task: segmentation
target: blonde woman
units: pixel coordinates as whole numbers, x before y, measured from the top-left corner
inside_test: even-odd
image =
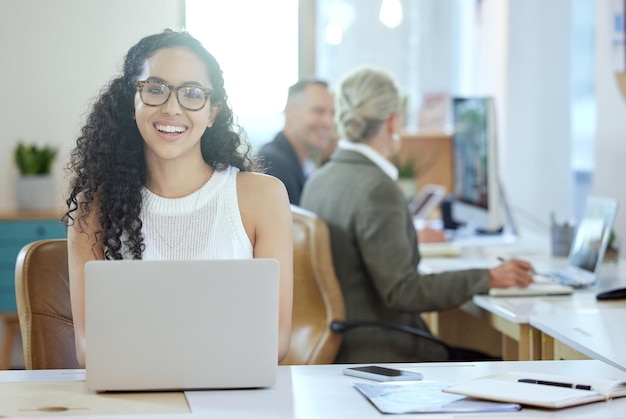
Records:
[[[416,232],[405,198],[395,181],[398,176],[397,169],[387,160],[399,151],[399,140],[401,99],[394,80],[384,72],[371,68],[361,68],[350,74],[344,79],[336,96],[336,122],[340,137],[337,149],[329,161],[308,180],[303,191],[302,206],[316,213],[329,224],[335,268],[344,295],[348,320],[370,320],[397,323],[426,330],[426,326],[418,314],[423,311],[440,310],[458,306],[475,294],[485,292],[491,287],[526,286],[532,281],[529,271],[533,267],[524,261],[510,260],[491,270],[478,269],[427,275],[420,274],[417,269],[420,259]],[[409,335],[379,328],[361,328],[346,332],[336,363],[404,362],[446,359],[442,349]]]

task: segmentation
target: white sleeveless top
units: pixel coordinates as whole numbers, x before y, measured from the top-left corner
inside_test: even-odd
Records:
[[[146,188],[142,189],[143,203],[140,215],[143,224],[142,231],[144,239],[145,249],[142,256],[144,260],[240,259],[253,257],[253,248],[244,228],[238,204],[236,185],[236,179],[239,168],[229,167],[223,171],[214,171],[211,177],[199,190],[182,198],[168,199],[154,194]],[[123,258],[133,258],[127,248]]]

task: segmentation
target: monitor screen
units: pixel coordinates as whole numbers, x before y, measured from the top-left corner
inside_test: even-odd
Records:
[[[488,161],[487,116],[487,104],[484,98],[455,98],[454,113],[454,169],[455,174],[454,191],[455,197],[459,200],[484,208],[488,208]]]
[[[487,97],[456,97],[453,101],[454,147],[454,156],[453,160],[454,172],[453,193],[455,200],[453,209],[455,220],[466,223],[477,229],[484,230],[497,230],[502,227],[499,198],[499,181],[497,171],[497,141],[495,127],[495,110],[493,98]]]

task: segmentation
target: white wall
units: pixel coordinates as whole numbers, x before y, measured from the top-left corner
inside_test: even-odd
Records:
[[[498,121],[499,170],[509,204],[515,220],[522,228],[540,229],[543,234],[547,232],[550,215],[553,211],[559,220],[568,220],[573,214],[573,180],[570,154],[571,132],[570,124],[571,49],[572,5],[570,0],[482,0],[479,8],[474,9],[475,27],[469,31],[473,38],[465,40],[476,52],[463,63],[467,77],[463,79],[462,92],[468,94],[486,94],[495,96]]]
[[[127,50],[142,37],[168,28],[181,29],[184,23],[184,0],[19,0],[0,0],[0,79],[3,83],[0,104],[0,125],[3,129],[0,144],[0,211],[15,209],[14,181],[18,174],[11,156],[18,139],[57,146],[60,151],[53,171],[59,185],[59,204],[61,204],[66,183],[64,169],[70,150],[74,144],[84,116],[101,88],[120,70],[123,57]]]
[[[509,0],[508,21],[508,42],[506,102],[506,130],[503,138],[506,144],[506,154],[500,163],[511,206],[519,222],[529,221],[524,214],[528,214],[548,225],[550,212],[554,212],[558,219],[566,220],[572,216],[573,195],[570,150],[571,133],[570,126],[570,96],[571,0]]]
[[[626,98],[621,96],[614,75],[610,44],[610,5],[613,0],[597,0],[596,5],[596,60],[595,64],[596,74],[597,130],[595,148],[595,170],[593,182],[593,190],[596,194],[613,197],[619,200],[621,208],[619,209],[615,225],[615,231],[620,238],[622,247],[626,246],[626,186],[624,181],[626,162]]]

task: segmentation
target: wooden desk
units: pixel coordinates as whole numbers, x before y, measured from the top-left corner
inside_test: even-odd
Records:
[[[99,395],[89,394],[84,389],[84,370],[0,371],[0,415],[18,414],[40,416],[71,417],[72,413],[87,417],[96,413],[121,419],[133,419],[153,417],[159,411],[162,418],[216,417],[223,419],[274,418],[313,419],[321,418],[330,419],[357,419],[382,418],[381,414],[353,387],[353,382],[368,382],[362,379],[342,375],[344,365],[321,365],[317,366],[279,366],[277,384],[270,389],[194,391],[184,392],[185,412],[171,410],[181,407],[181,392],[161,393],[119,393]],[[426,380],[460,382],[507,371],[523,371],[588,377],[626,379],[626,373],[602,362],[590,361],[497,362],[453,363],[390,364],[390,366],[421,372]],[[607,402],[601,402],[560,410],[549,410],[524,407],[521,411],[508,413],[506,417],[604,418],[622,418],[626,407],[626,397]],[[463,417],[476,418],[477,414],[437,414],[402,415],[403,418],[446,419]],[[68,408],[68,403],[82,401],[82,411],[67,410],[66,416],[61,412],[41,410],[46,407]],[[98,412],[88,410],[97,403]],[[37,393],[30,392],[29,387],[37,387]],[[52,407],[50,396],[57,396]],[[130,404],[122,407],[122,399]],[[113,407],[122,408],[113,413]],[[141,407],[137,400],[143,400]]]
[[[117,418],[130,417],[134,418],[149,417],[162,413],[179,414],[184,413],[188,418],[190,410],[183,392],[96,393],[85,388],[85,370],[9,370],[0,372],[0,416],[21,416],[38,417],[42,416],[69,417],[87,417],[97,415],[113,415]]]

